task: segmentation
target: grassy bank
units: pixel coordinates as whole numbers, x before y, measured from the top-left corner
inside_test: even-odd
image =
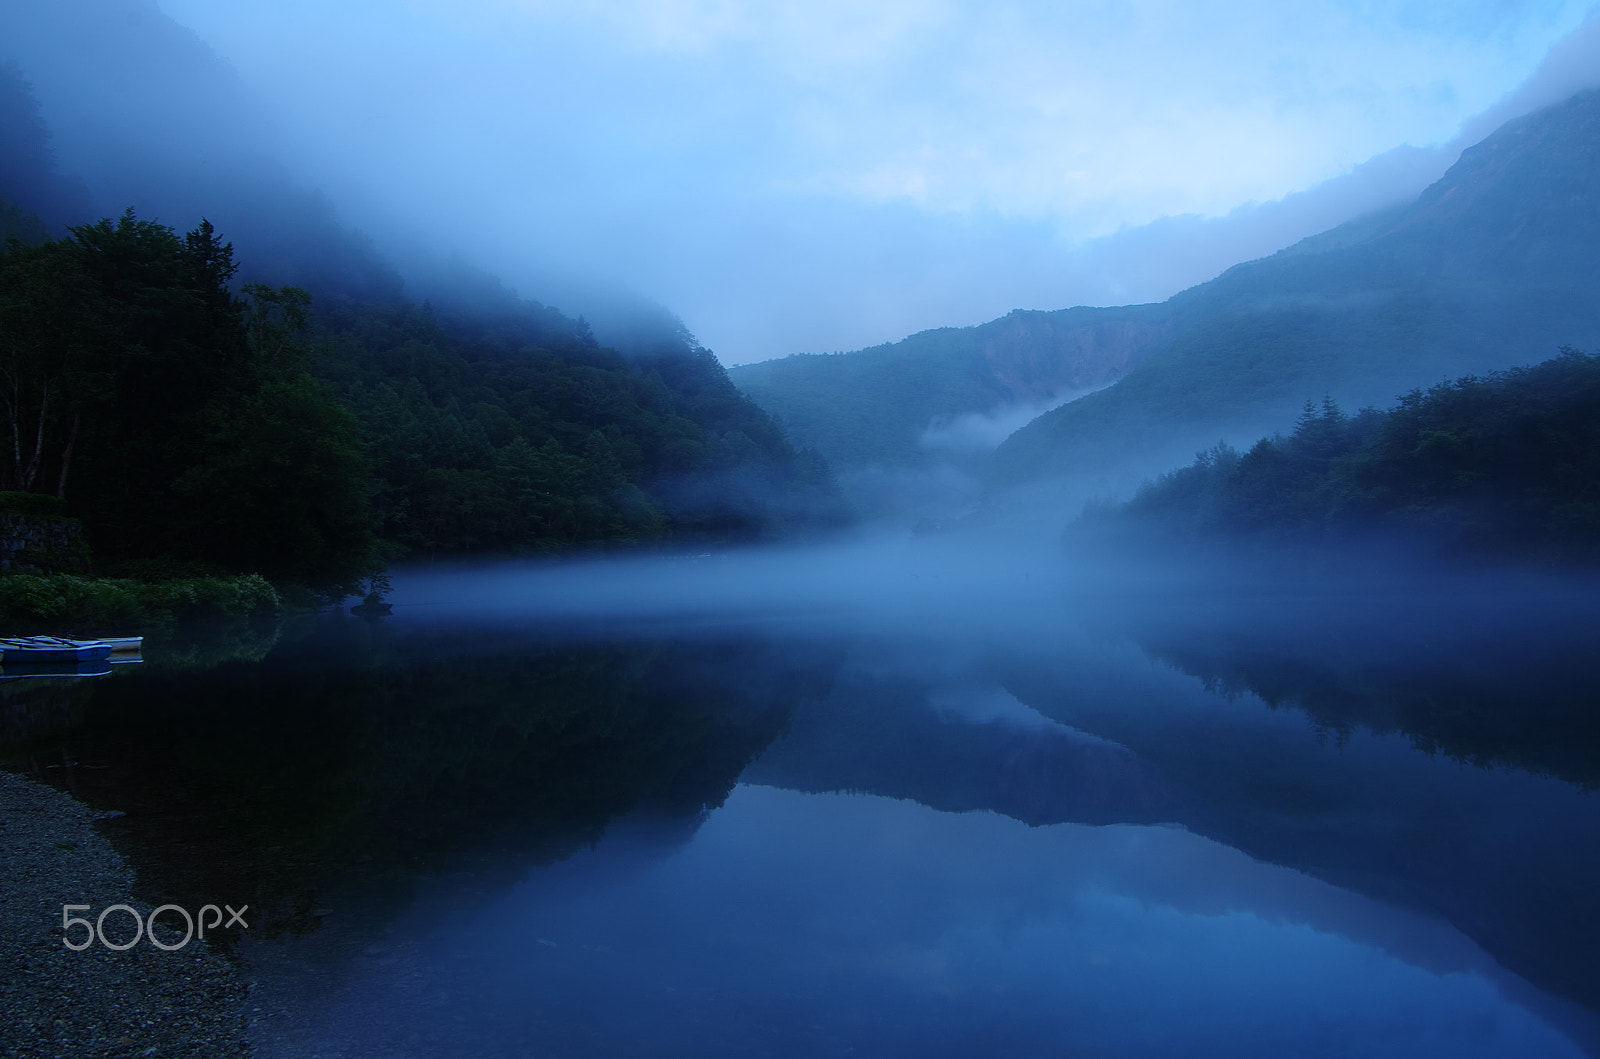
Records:
[[[165,627],[190,619],[236,618],[282,614],[300,601],[286,599],[268,581],[256,574],[143,582],[137,580],[96,578],[65,574],[8,573],[0,576],[0,634],[15,635],[40,634],[132,634]]]

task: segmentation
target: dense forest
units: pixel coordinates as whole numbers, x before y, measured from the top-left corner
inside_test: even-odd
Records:
[[[439,317],[426,306],[327,315],[319,329],[322,372],[361,421],[376,467],[379,489],[374,498],[382,537],[413,555],[547,551],[592,542],[633,542],[667,537],[722,541],[751,540],[841,517],[826,464],[791,447],[773,421],[737,392],[711,353],[693,344],[667,345],[628,356],[598,346],[584,325],[529,302],[515,315],[492,320]]]
[[[337,300],[320,314],[304,289],[243,283],[235,292],[233,250],[207,222],[185,235],[128,214],[71,228],[64,238],[29,243],[13,238],[0,258],[0,404],[11,449],[0,483],[12,492],[52,494],[85,525],[99,571],[150,576],[248,571],[325,590],[347,590],[394,558],[485,553],[514,554],[669,539],[750,540],[839,515],[826,466],[793,450],[773,422],[736,391],[710,352],[685,343],[626,358],[597,345],[584,325],[530,301],[490,318],[443,318],[424,305]]]
[[[1263,439],[1243,454],[1223,443],[1197,457],[1194,463],[1148,484],[1127,504],[1090,513],[1071,532],[1072,538],[1161,547],[1207,539],[1258,550],[1379,539],[1425,549],[1443,558],[1495,556],[1531,560],[1600,561],[1600,358],[1568,347],[1556,358],[1534,366],[1469,377],[1410,392],[1392,410],[1346,414],[1330,399],[1307,404],[1292,434]]]
[[[288,337],[304,299],[294,291],[246,286],[238,297],[228,289],[235,270],[231,248],[206,223],[185,236],[129,215],[75,227],[65,239],[9,244],[0,260],[0,402],[10,451],[0,481],[12,493],[50,493],[87,526],[93,547],[109,567],[152,572],[163,562],[188,572],[249,571],[316,586],[347,585],[379,568],[380,558],[368,511],[370,484],[358,423],[306,370],[304,349]]]

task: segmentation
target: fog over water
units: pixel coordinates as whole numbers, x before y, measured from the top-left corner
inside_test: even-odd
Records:
[[[821,543],[755,547],[714,552],[408,566],[394,571],[394,602],[415,620],[444,625],[513,622],[586,624],[605,637],[632,623],[647,627],[810,631],[825,634],[862,631],[958,638],[992,632],[1049,637],[1055,621],[1160,616],[1199,625],[1229,614],[1282,615],[1293,623],[1314,616],[1361,624],[1367,612],[1400,624],[1408,612],[1436,619],[1450,613],[1456,630],[1514,620],[1519,611],[1535,606],[1553,621],[1568,608],[1586,609],[1594,600],[1595,578],[1587,573],[1557,570],[1433,568],[1415,553],[1371,543],[1344,556],[1332,551],[1309,563],[1305,556],[1258,554],[1245,564],[1220,561],[1197,551],[1131,560],[1093,551],[1066,553],[1054,523],[1021,521],[924,536],[877,529]]]
[[[603,629],[630,622],[719,627],[794,625],[828,631],[981,622],[1008,615],[1023,619],[1061,602],[1067,568],[1038,535],[1018,535],[991,553],[966,541],[919,540],[878,534],[816,546],[756,548],[713,553],[497,564],[487,567],[410,567],[394,572],[394,602],[421,617],[446,623],[513,620],[590,622]],[[1093,571],[1079,570],[1075,579],[1098,581]]]
[[[1578,909],[1600,863],[1600,821],[1579,780],[1596,766],[1581,710],[1597,613],[1591,580],[1505,571],[1442,579],[1355,555],[1343,571],[1250,577],[1220,566],[1110,564],[1022,534],[908,539],[883,535],[810,547],[399,571],[393,620],[372,634],[436,663],[469,690],[478,667],[552,644],[701,644],[733,696],[719,707],[739,717],[790,702],[781,729],[722,800],[686,821],[645,808],[613,822],[593,847],[513,877],[443,873],[373,942],[338,925],[293,947],[252,949],[274,1017],[263,1055],[300,1055],[335,1039],[356,1056],[444,1040],[490,1050],[533,1041],[595,1055],[625,1055],[643,1039],[664,1054],[829,1054],[848,1046],[893,1055],[1028,1053],[1069,1046],[1126,1055],[1593,1055],[1600,1038]],[[822,643],[824,680],[761,667]],[[1436,716],[1404,713],[1407,699],[1455,704]],[[317,953],[338,975],[310,980],[299,970]],[[767,663],[740,662],[733,644],[765,644]]]

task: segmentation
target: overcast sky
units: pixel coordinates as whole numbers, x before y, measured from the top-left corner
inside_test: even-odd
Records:
[[[1441,153],[1400,149],[1442,144],[1524,82],[1597,5],[1587,0],[1396,0],[1010,2],[994,0],[160,0],[162,8],[226,56],[294,141],[301,177],[328,191],[348,220],[398,252],[412,239],[498,273],[523,293],[562,305],[576,276],[611,278],[672,308],[726,363],[863,346],[932,326],[974,324],[1010,310],[1162,298],[1243,256],[1255,256],[1432,178]],[[1284,208],[1248,209],[1313,187],[1384,154],[1362,177]]]

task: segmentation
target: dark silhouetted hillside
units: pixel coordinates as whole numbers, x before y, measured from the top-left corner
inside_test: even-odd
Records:
[[[1244,454],[1223,444],[1145,487],[1128,504],[1087,515],[1069,534],[1069,540],[1167,552],[1213,545],[1241,554],[1288,549],[1296,552],[1375,540],[1397,542],[1443,559],[1500,558],[1593,563],[1600,559],[1600,358],[1571,349],[1540,365],[1462,379],[1409,393],[1391,410],[1346,415],[1329,399],[1318,408],[1308,403],[1293,433],[1260,440]]]
[[[243,150],[236,127],[208,145],[174,144],[164,134],[217,102],[241,103],[229,70],[150,4],[118,0],[106,5],[129,15],[83,37],[85,56],[144,40],[150,50],[107,58],[116,69],[141,72],[136,97],[151,106],[112,135],[98,118],[70,130],[75,138],[105,133],[107,158],[128,160],[132,174],[101,173],[87,183],[98,194],[150,194],[162,211],[193,204],[189,237],[150,217],[138,198],[118,222],[68,214],[74,182],[58,173],[49,147],[61,130],[46,125],[31,86],[12,67],[0,71],[0,142],[13,150],[3,182],[24,201],[0,201],[0,232],[20,240],[0,250],[0,369],[10,381],[0,417],[18,444],[0,479],[6,490],[55,494],[84,522],[98,571],[158,575],[244,570],[337,591],[376,571],[383,557],[536,553],[599,545],[753,540],[840,521],[844,513],[825,464],[792,448],[771,419],[733,386],[720,364],[668,315],[634,339],[629,357],[598,345],[587,325],[462,268],[439,306],[407,297],[393,269],[361,238],[341,227],[325,204]],[[72,42],[55,39],[83,4],[69,2],[47,12],[0,7],[0,18],[48,53]],[[56,92],[63,121],[91,87]],[[127,100],[103,99],[107,114],[123,113]]]

